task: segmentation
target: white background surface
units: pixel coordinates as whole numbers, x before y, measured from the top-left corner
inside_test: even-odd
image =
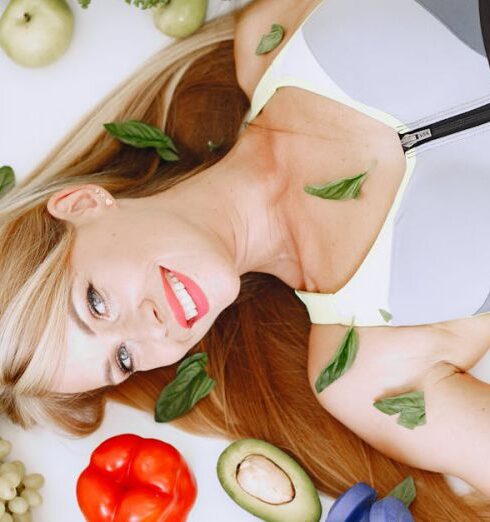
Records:
[[[75,0],[68,0],[75,17],[74,35],[69,50],[54,64],[38,69],[23,68],[15,64],[0,49],[0,166],[9,165],[14,169],[18,180],[24,178],[95,103],[128,76],[148,58],[173,40],[161,33],[154,27],[150,10],[142,10],[119,0],[93,0],[88,9],[83,10]],[[84,520],[76,504],[75,489],[76,479],[88,462],[90,454],[100,442],[113,435],[130,432],[143,436],[159,438],[175,445],[184,456],[195,474],[198,485],[198,499],[189,518],[189,522],[245,522],[257,519],[240,508],[228,497],[217,480],[215,469],[217,458],[230,441],[191,436],[166,424],[155,423],[152,416],[117,404],[109,404],[103,426],[95,433],[81,440],[72,440],[39,427],[29,432],[24,432],[5,419],[1,420],[0,435],[15,444],[9,460],[20,459],[26,463],[28,472],[42,472],[47,480],[43,490],[44,504],[34,510],[34,522],[78,522]],[[249,0],[209,0],[207,20],[223,13],[235,6],[247,4]],[[490,353],[468,372],[490,383]],[[333,500],[321,496],[324,507],[323,521]],[[0,0],[0,16],[7,5],[7,0]],[[462,488],[463,483],[454,479],[453,484]]]
[[[67,0],[75,16],[74,36],[68,51],[54,64],[38,69],[24,68],[15,64],[0,49],[0,165],[10,165],[15,171],[17,180],[24,178],[91,107],[142,64],[146,59],[173,40],[159,32],[154,26],[150,10],[142,10],[121,0],[93,0],[88,9],[84,10],[73,0]],[[20,459],[25,462],[28,472],[42,472],[47,482],[41,491],[44,497],[43,505],[32,510],[34,522],[78,522],[84,520],[77,506],[75,494],[76,479],[88,463],[90,454],[104,439],[117,434],[131,432],[141,436],[159,438],[174,445],[184,456],[195,475],[198,485],[198,498],[189,518],[189,522],[245,522],[257,519],[234,503],[226,494],[219,483],[215,469],[218,456],[231,441],[191,436],[167,424],[154,422],[152,415],[111,403],[108,407],[103,426],[95,433],[83,439],[73,440],[39,427],[31,431],[25,432],[5,419],[1,420],[0,435],[13,443],[13,450],[8,460]],[[210,0],[207,19],[223,14],[234,6],[247,4],[249,0]],[[323,495],[324,519],[333,499],[328,500]],[[0,15],[7,6],[7,0],[0,0]]]

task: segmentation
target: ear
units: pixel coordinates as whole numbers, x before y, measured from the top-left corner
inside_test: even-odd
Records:
[[[48,212],[55,218],[72,222],[73,224],[85,222],[99,215],[101,211],[108,209],[115,205],[115,200],[111,194],[100,186],[87,184],[79,186],[75,186],[64,189],[53,194],[49,199],[47,205]]]

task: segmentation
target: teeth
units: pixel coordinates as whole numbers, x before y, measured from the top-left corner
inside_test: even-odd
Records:
[[[184,284],[172,273],[168,271],[167,278],[176,296],[184,311],[186,320],[190,320],[198,315],[197,307],[192,298],[187,291]]]

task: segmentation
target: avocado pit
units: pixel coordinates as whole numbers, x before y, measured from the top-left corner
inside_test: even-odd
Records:
[[[243,459],[238,465],[236,471],[236,479],[241,488],[247,493],[262,501],[272,505],[277,505],[286,504],[292,501],[295,496],[295,489],[288,475],[270,459],[258,454],[250,454]]]

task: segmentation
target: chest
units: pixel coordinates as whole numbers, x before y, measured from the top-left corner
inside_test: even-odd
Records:
[[[278,89],[261,112],[249,125],[251,131],[271,135],[277,167],[277,174],[288,187],[288,205],[295,211],[290,223],[297,242],[305,272],[304,289],[309,291],[334,292],[343,286],[357,270],[375,241],[394,200],[405,171],[405,158],[396,132],[379,121],[335,101],[300,88],[287,86]],[[311,184],[323,184],[344,177],[350,177],[368,171],[359,198],[339,201],[323,199],[306,193],[304,187]]]

